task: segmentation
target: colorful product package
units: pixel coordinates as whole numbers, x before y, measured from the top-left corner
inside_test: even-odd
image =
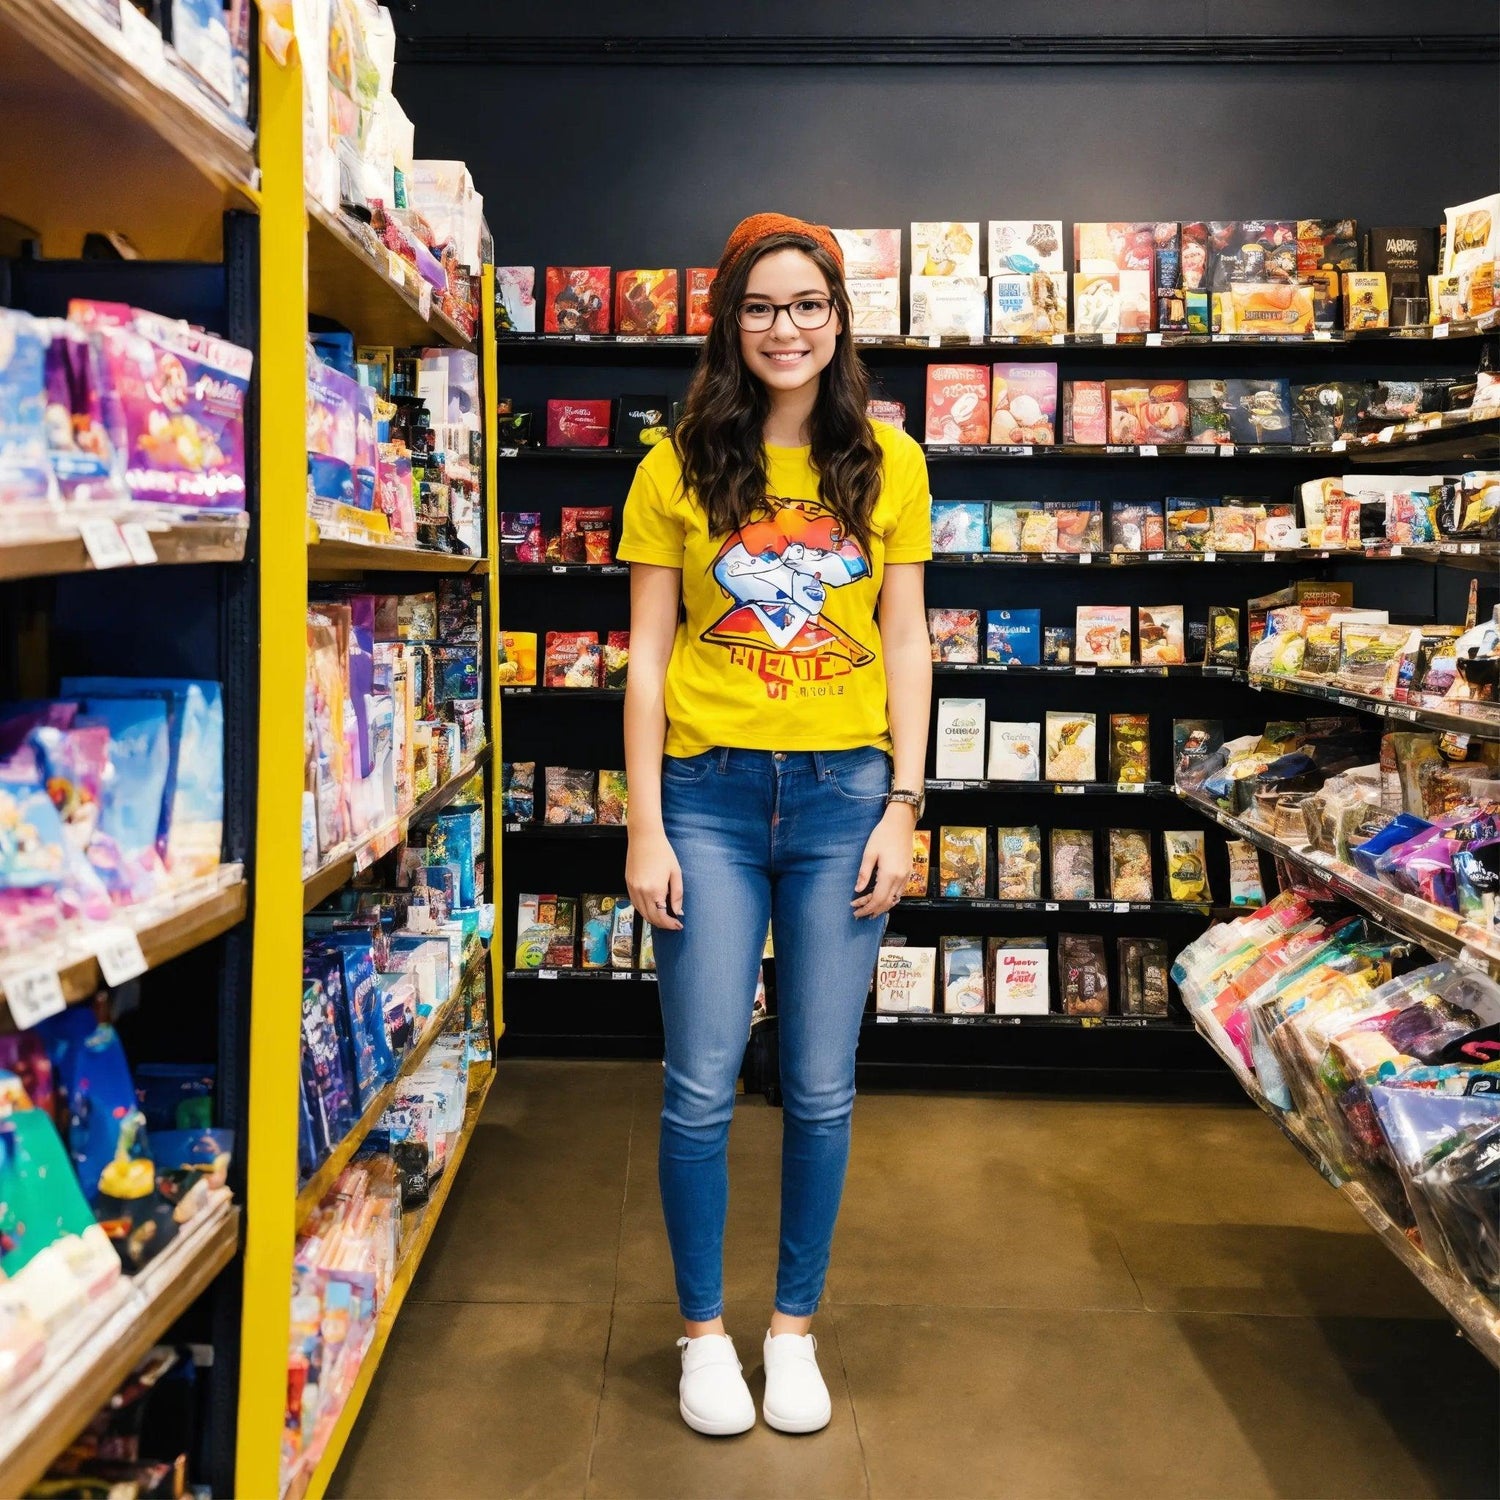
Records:
[[[1041,725],[1035,722],[993,721],[990,726],[987,774],[989,780],[1012,781],[1037,781],[1040,776]]]
[[[990,372],[985,366],[934,364],[927,368],[925,441],[930,444],[953,445],[985,444],[990,432],[989,393]]]
[[[1045,937],[996,938],[992,937],[987,944],[994,1013],[998,1015],[1044,1015],[1050,1012],[1049,951]]]
[[[1033,827],[1000,827],[995,830],[997,883],[996,898],[1009,901],[1027,901],[1040,899],[1042,852],[1040,828]]]
[[[495,319],[497,331],[504,333],[535,333],[536,327],[535,266],[502,266],[495,268]]]
[[[1076,632],[1076,659],[1081,663],[1103,666],[1128,666],[1132,660],[1132,610],[1130,606],[1079,605],[1077,609]]]
[[[1151,902],[1154,898],[1150,836],[1145,830],[1111,828],[1108,833],[1108,871],[1109,879],[1108,898],[1115,901]]]
[[[1247,840],[1234,839],[1226,842],[1229,867],[1230,900],[1232,905],[1258,908],[1264,904],[1265,896],[1260,867],[1259,850]]]
[[[56,483],[48,453],[46,379],[48,337],[45,324],[23,312],[0,307],[0,507],[19,505],[47,505],[57,497]]]
[[[635,270],[617,271],[615,287],[615,330],[617,334],[654,336],[675,335],[678,331],[678,275],[675,269]]]
[[[985,661],[991,664],[1026,666],[1040,665],[1041,655],[1041,611],[1037,609],[1000,609],[986,611]]]
[[[570,632],[548,631],[545,644],[545,685],[549,688],[593,688],[599,685],[602,660],[599,640],[596,632],[574,631]]]
[[[1165,529],[1163,508],[1160,502],[1132,502],[1112,505],[1109,515],[1109,534],[1110,550],[1114,552],[1141,553],[1165,550]]]
[[[1103,1016],[1109,1014],[1109,984],[1103,937],[1098,934],[1058,934],[1059,989],[1062,1014],[1077,1016]]]
[[[1110,719],[1110,735],[1109,758],[1110,780],[1115,783],[1143,784],[1150,780],[1150,751],[1149,716],[1141,714],[1111,714]]]
[[[1089,901],[1095,899],[1096,890],[1093,830],[1053,829],[1051,833],[1051,874],[1050,883],[1051,899],[1055,901]]]
[[[1065,270],[1061,221],[991,221],[987,224],[987,270],[992,277],[1006,273],[1061,272]]]
[[[1120,1010],[1123,1016],[1166,1017],[1169,1007],[1168,956],[1165,941],[1156,938],[1122,937],[1117,940],[1118,963],[1121,989]]]
[[[623,691],[627,683],[629,656],[629,631],[612,631],[608,632],[602,647],[602,686],[608,689]]]
[[[1137,609],[1137,633],[1141,665],[1182,665],[1186,660],[1184,634],[1183,606],[1179,605],[1142,606]]]
[[[624,826],[627,820],[628,804],[628,790],[626,774],[624,770],[599,770],[598,775],[597,806],[597,822],[605,825]]]
[[[504,512],[500,518],[501,562],[540,563],[545,561],[545,543],[542,531],[540,512]]]
[[[1204,833],[1200,830],[1165,831],[1163,837],[1170,899],[1176,901],[1208,903],[1211,899],[1207,872]]]
[[[1107,382],[1093,380],[1071,380],[1063,384],[1063,443],[1072,446],[1103,446],[1109,442],[1109,400]]]
[[[985,551],[988,544],[987,518],[985,502],[933,501],[931,507],[931,527],[934,554],[950,554]]]
[[[992,276],[990,280],[990,316],[991,334],[998,336],[1032,337],[1067,333],[1068,278],[1064,272],[1034,271],[1029,273],[1005,273]]]
[[[1055,363],[1007,364],[992,366],[989,440],[992,444],[1052,446],[1056,441],[1057,367]]]
[[[924,829],[913,829],[912,864],[903,897],[926,898],[928,894],[931,874],[931,831]]]
[[[970,609],[939,609],[929,608],[927,613],[933,663],[977,664],[979,660],[979,611]]]
[[[969,698],[943,698],[938,700],[936,720],[937,747],[936,758],[936,776],[946,780],[983,780],[985,765],[985,700]]]
[[[611,967],[611,952],[615,909],[618,898],[612,895],[583,894],[580,904],[580,967],[584,969],[605,969]]]
[[[559,825],[596,823],[597,772],[592,770],[550,766],[545,771],[546,802],[543,822]]]
[[[926,337],[938,336],[977,340],[984,337],[986,318],[986,284],[984,278],[977,276],[913,276],[909,278],[909,331],[912,335]]]
[[[1053,532],[1042,549],[1070,555],[1091,554],[1104,550],[1104,518],[1099,501],[1044,501],[1044,511]]]
[[[1189,497],[1173,497],[1166,498],[1166,542],[1168,551],[1182,553],[1201,553],[1207,548],[1211,531],[1212,507],[1210,502]]]
[[[499,656],[496,680],[501,684],[517,686],[535,686],[537,682],[537,638],[535,632],[522,632],[503,630],[499,632]]]
[[[550,334],[608,334],[611,329],[611,276],[609,267],[569,267],[547,266],[545,275],[544,332]]]
[[[686,269],[685,314],[685,333],[691,336],[703,336],[709,332],[712,321],[710,302],[711,289],[717,274],[717,267],[696,267]]]
[[[1049,781],[1088,782],[1096,780],[1095,742],[1096,738],[1096,718],[1095,714],[1048,711],[1046,715],[1045,779]]]
[[[1074,661],[1075,641],[1075,634],[1073,626],[1046,626],[1043,631],[1043,663],[1049,665],[1069,665]]]
[[[50,320],[43,326],[49,339],[45,355],[45,430],[51,466],[63,502],[122,500],[128,497],[118,459],[103,416],[103,371],[98,348],[83,329],[64,320]],[[5,340],[6,332],[21,315],[0,312],[0,342]],[[0,435],[0,504],[4,503],[4,437]],[[25,355],[13,345],[9,363],[19,371]],[[0,391],[4,390],[5,374],[0,371]],[[0,432],[5,420],[0,415]]]
[[[561,512],[560,541],[562,562],[567,563],[609,564],[613,561],[611,541],[613,522],[613,506],[563,506]]]
[[[942,826],[939,831],[939,868],[938,873],[939,895],[945,898],[983,898],[986,894],[988,867],[988,829],[981,827]]]
[[[986,1006],[986,990],[983,940],[979,938],[944,935],[940,941],[943,970],[943,1011],[948,1014],[984,1014]]]
[[[584,447],[603,448],[610,446],[612,403],[609,399],[549,399],[546,404],[547,422],[547,447],[552,448]]]
[[[978,222],[917,221],[910,224],[911,266],[913,275],[927,277],[980,276],[980,227]]]
[[[936,947],[902,946],[882,946],[878,952],[875,978],[876,1010],[880,1013],[929,1013],[933,1012],[937,954]]]
[[[635,966],[636,934],[636,913],[630,901],[625,896],[617,896],[612,914],[609,955],[609,967],[616,970],[629,970]]]

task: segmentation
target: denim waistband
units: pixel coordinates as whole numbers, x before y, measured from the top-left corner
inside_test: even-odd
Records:
[[[835,766],[848,757],[870,754],[886,755],[878,746],[866,746],[840,751],[794,751],[780,752],[722,747],[717,747],[705,753],[713,757],[716,768],[721,772],[731,769],[750,771],[769,776],[782,776],[798,772],[811,771],[821,779],[827,774],[830,765]]]

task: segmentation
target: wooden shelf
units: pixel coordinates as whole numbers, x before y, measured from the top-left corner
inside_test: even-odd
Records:
[[[321,1500],[329,1485],[389,1341],[390,1334],[427,1249],[479,1121],[495,1075],[493,1068],[487,1068],[477,1087],[472,1088],[464,1124],[443,1172],[409,1236],[355,1379],[318,1460],[311,1470],[301,1471],[283,1492],[282,1500]]]
[[[308,572],[311,579],[323,581],[340,579],[375,571],[481,575],[489,573],[487,558],[446,553],[428,549],[389,544],[365,543],[337,537],[320,537],[308,545]]]
[[[21,1496],[41,1478],[52,1461],[95,1416],[123,1380],[233,1258],[238,1247],[240,1211],[237,1205],[225,1204],[204,1214],[134,1278],[123,1277],[101,1298],[52,1335],[42,1367],[28,1380],[5,1394],[5,1415],[0,1427],[0,1495]]]
[[[102,19],[88,19],[60,0],[0,0],[0,97],[5,99],[5,128],[0,133],[0,212],[36,230],[49,257],[76,256],[86,233],[106,228],[125,232],[145,258],[211,260],[220,257],[224,211],[256,206],[258,179],[253,132],[218,105],[173,58],[131,48],[124,32],[112,31]]]
[[[118,523],[138,521],[145,525],[156,554],[156,566],[222,562],[242,562],[248,533],[248,517],[243,513],[191,516],[148,505],[134,507],[99,507],[99,517]],[[30,526],[6,517],[5,534],[0,540],[0,580],[96,571],[78,528],[78,518],[68,516]],[[80,519],[94,519],[92,513]]]
[[[303,909],[306,914],[353,879],[354,875],[387,853],[405,838],[410,825],[430,818],[453,802],[478,769],[490,761],[491,746],[486,745],[450,779],[417,801],[408,812],[370,832],[303,879]]]
[[[231,882],[214,889],[187,892],[176,904],[154,903],[134,915],[142,919],[135,930],[149,968],[155,968],[233,928],[246,918],[249,886],[238,875]],[[27,951],[21,959],[28,968],[55,962],[65,998],[70,1005],[89,1000],[105,982],[92,946],[98,935],[85,927],[51,944],[43,944]],[[117,921],[134,926],[130,909],[123,909]],[[0,984],[0,1005],[4,1000],[3,984]]]
[[[309,312],[332,319],[352,331],[361,344],[421,347],[443,345],[472,350],[473,342],[431,303],[431,290],[407,263],[391,256],[382,246],[365,244],[357,228],[338,214],[309,199],[308,276]]]

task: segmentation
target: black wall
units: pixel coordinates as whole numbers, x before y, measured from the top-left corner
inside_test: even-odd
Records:
[[[1126,8],[1072,0],[959,0],[934,13],[886,0],[767,0],[760,4],[417,3],[401,13],[396,91],[415,123],[419,156],[466,159],[485,201],[499,264],[713,265],[731,226],[746,213],[772,208],[843,226],[889,226],[927,218],[1115,219],[1352,216],[1366,223],[1438,223],[1444,208],[1493,187],[1500,100],[1496,3],[1302,4],[1278,0],[1153,0]],[[1202,466],[934,467],[934,492],[955,497],[1280,493],[1313,470],[1279,464],[1205,474]],[[659,1034],[653,986],[509,984],[511,1045],[578,1051],[654,1051]],[[580,353],[560,359],[502,361],[500,389],[533,410],[550,396],[681,392],[687,359]],[[504,756],[553,763],[621,764],[617,712],[610,705],[508,700]],[[1175,1067],[1208,1061],[1193,1037],[1106,1036],[1010,1034],[991,1063]],[[627,582],[510,577],[501,622],[519,629],[610,628],[626,624]],[[620,843],[512,838],[505,849],[507,890],[607,890],[619,887]],[[503,510],[621,503],[628,465],[501,464]],[[1151,712],[1161,740],[1174,712],[1265,715],[1271,708],[1243,691],[1196,684],[1189,710],[1179,683],[1123,687],[1086,706],[1059,687],[1034,706]],[[1056,604],[1063,624],[1083,583],[1048,574],[974,583],[935,568],[928,602],[947,605]],[[1143,587],[1189,604],[1189,617],[1288,581],[1266,568],[1255,579],[1102,579],[1078,599],[1129,603]],[[1327,356],[1318,367],[1206,351],[1162,369],[1165,373],[1287,373],[1307,379],[1403,372],[1373,352],[1347,371]],[[1359,600],[1426,617],[1433,613],[1432,575],[1405,570],[1359,586]],[[909,357],[870,357],[877,384],[921,413],[922,363]],[[1039,805],[1013,811],[950,808],[931,820],[1066,823]],[[1065,378],[1135,373],[1133,366],[1076,352],[1064,361]],[[1194,819],[1165,807],[1154,826],[1187,826]],[[515,914],[498,923],[509,960]],[[1432,345],[1418,367],[1448,368]],[[948,678],[941,693],[978,691]],[[943,31],[917,34],[930,13]],[[1454,346],[1452,368],[1475,355]],[[924,1061],[956,1061],[929,1048]]]

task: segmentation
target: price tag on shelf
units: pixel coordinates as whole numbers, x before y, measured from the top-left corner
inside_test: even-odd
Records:
[[[1278,556],[1277,552],[1269,551],[1263,554],[1263,561],[1269,563],[1276,563]]]
[[[1045,912],[1058,912],[1060,909],[1060,903],[1053,901],[1048,901],[1043,904],[1043,908]]]
[[[1143,795],[1145,788],[1144,783],[1128,782],[1119,782],[1116,789],[1122,794]]]
[[[1105,345],[1116,345],[1118,336],[1116,332],[1103,332],[1101,335],[1101,342]]]
[[[574,343],[592,342],[592,335],[587,333],[575,333],[573,337]]]
[[[555,980],[558,976],[558,971],[551,969],[538,969],[537,974],[538,980]]]
[[[43,965],[27,968],[16,968],[0,976],[11,1017],[19,1030],[29,1029],[48,1017],[59,1013],[66,1008],[66,1002],[57,972]]]
[[[1378,431],[1376,435],[1376,441],[1380,443],[1389,443],[1394,439],[1397,429],[1395,425],[1387,425]]]
[[[1235,445],[1231,443],[1218,444],[1218,451],[1220,456],[1224,458],[1233,458],[1235,455]]]
[[[1393,544],[1388,551],[1391,558],[1400,558],[1403,554],[1403,548],[1401,544]]]
[[[122,924],[110,924],[98,936],[96,950],[100,968],[106,984],[112,987],[126,982],[146,972],[148,965],[137,935],[133,929]]]
[[[1315,329],[1312,335],[1314,342],[1332,342],[1332,334],[1330,330]]]
[[[1211,563],[1217,561],[1217,553],[1215,549],[1205,549],[1201,555],[1205,563]]]
[[[95,568],[101,570],[130,565],[133,561],[131,552],[115,522],[107,519],[97,518],[79,522],[79,532],[87,553]]]
[[[1054,793],[1061,795],[1082,795],[1085,789],[1083,784],[1075,783],[1059,783],[1054,786]]]
[[[1131,909],[1131,903],[1127,901],[1115,901],[1112,908],[1114,913],[1118,914],[1125,913],[1129,913]]]
[[[937,334],[930,334],[928,337],[928,348],[940,348],[942,343],[941,335]]]
[[[1081,665],[1075,667],[1075,675],[1081,677],[1093,677],[1096,673],[1096,667],[1093,665]]]
[[[1343,452],[1347,450],[1347,439],[1340,438],[1334,440],[1330,445],[1330,451],[1334,453]]]
[[[1480,547],[1478,543],[1474,542],[1465,542],[1459,544],[1458,550],[1460,555],[1478,555],[1480,551]]]
[[[1148,562],[1155,563],[1163,562],[1165,559],[1165,554],[1162,552],[1152,552],[1147,554],[1147,558]]]
[[[556,575],[562,575],[568,573],[568,567],[564,564],[553,564],[551,567],[551,572]]]
[[[502,447],[498,449],[498,456],[503,459],[514,459],[518,456],[519,449],[514,447]]]
[[[1143,444],[1137,449],[1139,456],[1144,457],[1148,456],[1153,457],[1158,456],[1158,447],[1154,444]]]
[[[120,534],[135,564],[144,566],[157,563],[158,556],[149,532],[143,522],[136,521],[123,523],[120,527]]]
[[[1440,339],[1447,338],[1449,334],[1449,324],[1445,321],[1432,326],[1430,336],[1434,339]]]
[[[517,833],[521,831],[523,825],[519,822],[507,822],[504,826],[504,831],[508,833]]]
[[[1145,339],[1146,347],[1160,347],[1163,341],[1161,332],[1147,332]]]
[[[899,1018],[893,1015],[877,1015],[874,1019],[877,1024],[894,1024]]]
[[[1093,554],[1090,552],[1082,552],[1077,555],[1077,561],[1080,566],[1087,565],[1091,565],[1093,561]]]
[[[1067,340],[1067,335],[1064,333],[1052,333],[1050,342],[1054,345],[1065,345]]]
[[[1095,1016],[1085,1016],[1079,1018],[1079,1024],[1081,1028],[1091,1029],[1100,1027],[1102,1023],[1102,1018]]]
[[[631,980],[633,976],[628,972],[616,972],[611,975],[612,982],[619,982]]]

